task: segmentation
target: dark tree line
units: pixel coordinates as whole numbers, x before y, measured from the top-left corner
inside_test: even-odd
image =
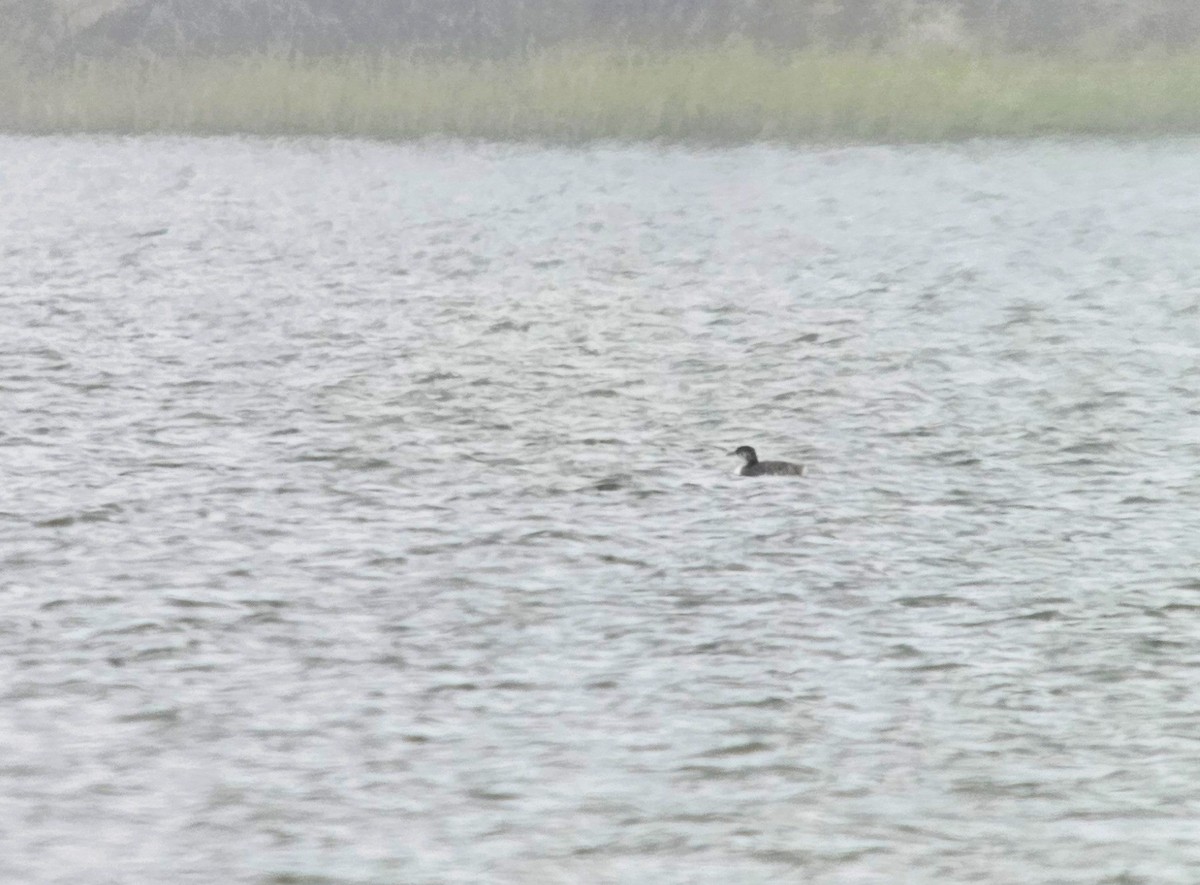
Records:
[[[740,39],[773,51],[814,46],[884,48],[932,23],[971,49],[1019,51],[1060,49],[1088,45],[1115,50],[1193,46],[1200,42],[1200,0],[130,0],[89,19],[71,0],[0,0],[0,18],[9,24],[3,39],[14,53],[71,57],[132,51],[165,54],[202,54],[279,50],[316,54],[397,50],[478,55],[506,55],[580,40],[667,47],[709,45]]]

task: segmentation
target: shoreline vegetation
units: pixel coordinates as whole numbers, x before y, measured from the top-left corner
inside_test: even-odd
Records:
[[[0,65],[0,132],[27,134],[65,133],[320,136],[402,140],[436,137],[572,144],[600,140],[732,144],[756,142],[829,143],[935,142],[990,137],[1179,135],[1200,133],[1200,49],[1100,58],[1068,53],[988,53],[936,50],[901,53],[830,50],[763,51],[745,43],[718,47],[656,50],[584,45],[555,48],[501,60],[423,58],[410,54],[304,57],[282,52],[210,57],[96,58],[43,69]]]

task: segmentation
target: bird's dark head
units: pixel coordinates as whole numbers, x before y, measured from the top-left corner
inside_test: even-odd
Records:
[[[757,456],[753,447],[743,445],[728,454],[740,456],[749,466],[757,463]]]

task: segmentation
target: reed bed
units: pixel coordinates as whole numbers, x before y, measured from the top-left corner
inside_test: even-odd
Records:
[[[599,140],[734,143],[757,141],[800,142],[895,142],[1048,135],[1141,135],[1200,132],[1200,53],[1149,55],[1118,59],[932,52],[909,54],[813,51],[772,55],[744,45],[665,52],[578,46],[505,61],[392,57],[297,58],[282,54],[211,58],[89,61],[39,73],[17,68],[0,69],[0,130],[25,133],[148,133],[320,135],[390,139],[449,137],[565,143]]]

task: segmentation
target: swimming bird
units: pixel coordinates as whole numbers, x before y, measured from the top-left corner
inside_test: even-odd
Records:
[[[804,466],[787,462],[777,461],[759,461],[756,453],[753,447],[743,445],[728,454],[740,456],[746,463],[736,471],[736,475],[745,476],[804,476]]]

